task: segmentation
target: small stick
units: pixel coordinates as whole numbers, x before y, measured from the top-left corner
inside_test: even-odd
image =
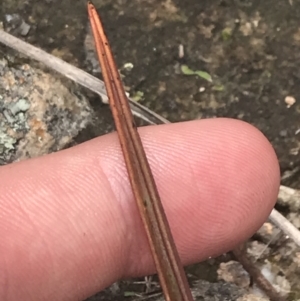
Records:
[[[167,301],[192,301],[193,299],[170,229],[153,177],[151,170],[136,127],[133,118],[125,92],[107,39],[100,20],[95,8],[91,2],[88,2],[88,12],[97,52],[109,100],[110,107],[113,115],[128,173],[131,185],[140,213],[146,232],[164,295]]]
[[[288,235],[290,239],[292,239],[300,248],[300,231],[290,222],[281,214],[277,211],[278,210],[273,209],[269,217],[270,220],[287,235]]]
[[[249,274],[253,279],[256,284],[263,290],[270,299],[272,301],[285,301],[286,299],[277,292],[273,286],[265,277],[261,272],[248,258],[244,250],[243,251],[243,246],[238,246],[240,247],[237,247],[232,251],[237,260],[241,263],[244,268]]]
[[[104,103],[108,103],[108,100],[103,81],[80,69],[26,42],[0,29],[0,43],[1,43],[43,64],[49,68],[57,72],[99,95]],[[169,121],[142,105],[134,101],[129,98],[131,109],[134,115],[142,119],[151,124],[169,123]]]

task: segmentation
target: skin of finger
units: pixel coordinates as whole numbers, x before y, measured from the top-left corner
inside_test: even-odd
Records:
[[[0,187],[0,300],[81,300],[120,278],[155,272],[143,229],[131,191],[116,134],[110,134],[67,150],[40,158],[5,166],[0,169],[1,182]],[[184,263],[195,262],[228,250],[251,235],[264,221],[275,203],[279,185],[279,169],[274,151],[264,136],[253,127],[243,122],[227,119],[216,119],[142,128],[140,132],[180,255]]]

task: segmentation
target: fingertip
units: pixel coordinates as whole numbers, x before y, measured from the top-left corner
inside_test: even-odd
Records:
[[[80,295],[82,299],[123,276],[136,276],[155,271],[143,228],[131,190],[116,134],[101,137],[65,151],[1,169],[0,200],[1,213],[0,235],[3,239],[0,247],[9,275],[11,300],[30,300],[34,294],[39,300],[59,300],[74,299]],[[185,265],[228,250],[251,235],[265,220],[275,203],[279,184],[279,168],[274,150],[263,134],[247,123],[229,119],[213,119],[150,127],[139,129],[146,152],[182,259]]]
[[[279,166],[277,158],[272,146],[265,136],[253,126],[238,120],[219,118],[169,125],[158,128],[154,139],[161,142],[152,146],[152,138],[146,139],[145,144],[146,148],[151,147],[152,153],[149,161],[156,166],[154,171],[160,193],[182,260],[187,264],[202,260],[210,256],[220,254],[229,250],[252,235],[261,225],[265,221],[276,202],[280,179]],[[145,266],[150,266],[149,262],[145,264],[147,251],[136,248],[133,258],[142,258]],[[134,264],[131,270],[139,270]],[[159,152],[159,156],[154,155]]]

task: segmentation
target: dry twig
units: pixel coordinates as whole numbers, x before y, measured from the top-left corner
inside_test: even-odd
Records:
[[[243,251],[243,246],[239,246],[241,247],[237,247],[232,251],[237,260],[241,263],[244,268],[249,274],[260,288],[264,291],[271,301],[285,301],[285,298],[278,293],[272,285],[264,276],[258,268],[248,259],[244,250]]]
[[[5,45],[16,50],[21,53],[43,64],[53,70],[61,74],[77,83],[82,86],[94,92],[100,96],[103,102],[107,103],[107,95],[103,81],[100,80],[86,72],[40,49],[9,34],[2,30],[0,30],[0,43]],[[142,105],[129,99],[131,109],[134,115],[142,119],[151,124],[169,123],[169,121]]]
[[[273,209],[269,217],[269,219],[291,239],[300,247],[300,231],[290,222],[281,214],[275,209]],[[297,192],[297,190],[287,187],[283,186],[280,186],[279,197],[290,198],[300,197],[299,196],[299,192]],[[297,200],[300,201],[300,199]]]

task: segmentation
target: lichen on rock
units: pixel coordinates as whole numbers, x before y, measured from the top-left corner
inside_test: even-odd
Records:
[[[59,77],[31,65],[22,63],[16,64],[13,58],[6,58],[2,57],[0,60],[0,165],[35,157],[62,149],[68,145],[76,135],[92,121],[92,110],[87,99],[80,93],[62,81]]]

